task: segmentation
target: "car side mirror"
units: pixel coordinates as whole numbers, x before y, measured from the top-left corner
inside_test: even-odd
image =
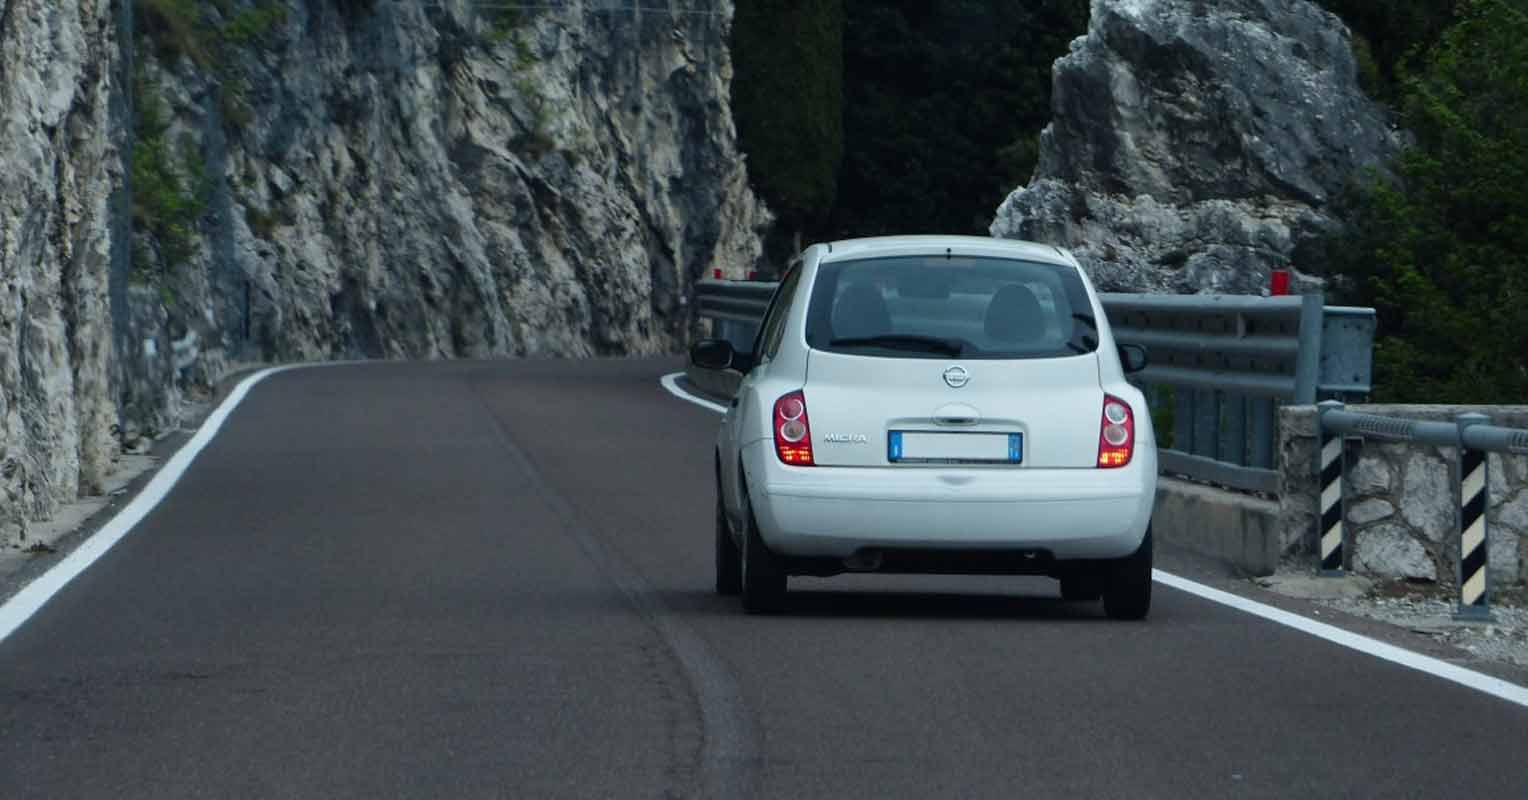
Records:
[[[703,369],[718,370],[724,370],[734,366],[737,355],[731,343],[726,340],[718,339],[707,339],[696,342],[690,349],[690,360],[692,364]]]
[[[1145,369],[1149,364],[1149,357],[1147,349],[1143,346],[1138,344],[1120,344],[1117,349],[1123,370],[1126,374],[1136,373]]]

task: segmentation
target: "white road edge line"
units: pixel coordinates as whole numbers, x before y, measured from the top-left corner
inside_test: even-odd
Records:
[[[0,643],[4,641],[48,602],[55,595],[123,538],[166,497],[197,456],[211,441],[235,408],[255,385],[274,374],[311,365],[297,364],[263,369],[242,379],[218,407],[209,414],[197,431],[159,470],[136,496],[113,517],[74,550],[0,606]]]
[[[688,393],[676,383],[678,378],[685,375],[681,371],[662,376],[660,380],[663,387],[672,394],[679,398],[719,413],[726,413],[726,407]]]
[[[1440,678],[1496,697],[1528,709],[1528,688],[1432,657],[1427,656],[1243,597],[1204,585],[1158,569],[1153,569],[1153,579],[1163,585],[1300,631],[1335,644]],[[677,397],[718,412],[726,411],[722,406],[689,394],[679,387],[675,379],[684,373],[674,373],[661,377],[662,386]]]

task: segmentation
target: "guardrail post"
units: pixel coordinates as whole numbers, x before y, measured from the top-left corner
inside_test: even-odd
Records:
[[[1295,367],[1295,393],[1294,402],[1298,404],[1315,404],[1320,376],[1321,340],[1324,321],[1324,300],[1322,294],[1307,294],[1302,296],[1302,304],[1298,327],[1298,348]]]
[[[1226,394],[1223,399],[1224,411],[1224,420],[1219,458],[1237,465],[1247,465],[1246,448],[1247,435],[1246,414],[1246,398],[1239,394]]]
[[[1277,428],[1275,424],[1276,407],[1272,399],[1260,397],[1248,398],[1251,421],[1251,452],[1249,461],[1252,466],[1268,469],[1273,467],[1274,442]]]
[[[1489,460],[1486,452],[1470,448],[1465,442],[1465,429],[1473,425],[1486,424],[1489,420],[1484,414],[1467,413],[1456,416],[1459,435],[1459,450],[1458,467],[1453,471],[1459,500],[1458,528],[1460,539],[1458,567],[1459,604],[1454,619],[1474,621],[1493,621],[1489,606],[1489,586],[1487,505],[1489,480]]]
[[[1344,575],[1344,542],[1346,538],[1344,439],[1338,433],[1328,430],[1324,422],[1324,416],[1328,411],[1343,410],[1343,403],[1336,401],[1325,401],[1318,405],[1318,427],[1320,446],[1317,465],[1320,487],[1318,545],[1320,558],[1319,571],[1320,576],[1336,577]]]
[[[1214,459],[1218,457],[1218,448],[1220,413],[1217,392],[1212,390],[1195,390],[1194,395],[1194,429],[1192,454]]]
[[[1189,453],[1195,452],[1195,392],[1185,387],[1176,387],[1174,394],[1175,401],[1174,420],[1174,433],[1173,448],[1182,452]]]

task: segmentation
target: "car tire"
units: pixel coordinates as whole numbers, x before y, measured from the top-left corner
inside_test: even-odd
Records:
[[[1152,587],[1152,534],[1149,526],[1145,537],[1135,553],[1119,560],[1112,567],[1103,595],[1105,612],[1110,618],[1124,620],[1140,620],[1146,618],[1150,610]]]
[[[787,576],[781,568],[775,555],[768,550],[760,536],[745,487],[744,494],[744,527],[740,561],[741,583],[741,600],[744,611],[750,614],[771,613],[778,612],[782,608],[787,588]]]
[[[1103,577],[1095,573],[1080,573],[1071,575],[1066,575],[1060,578],[1060,592],[1064,602],[1097,602],[1104,592],[1104,582]]]
[[[726,517],[721,495],[721,489],[718,485],[716,505],[715,536],[715,590],[717,594],[725,596],[734,596],[740,593],[742,586],[742,574],[741,553],[733,537]]]

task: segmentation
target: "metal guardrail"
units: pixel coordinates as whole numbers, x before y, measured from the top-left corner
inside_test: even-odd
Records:
[[[1100,297],[1118,342],[1145,345],[1150,352],[1150,366],[1131,378],[1142,386],[1156,411],[1172,421],[1159,454],[1163,471],[1249,491],[1277,494],[1280,477],[1273,467],[1279,403],[1313,403],[1320,397],[1366,395],[1369,389],[1375,317],[1372,309],[1326,307],[1317,295],[1266,298],[1240,295],[1158,295],[1105,293]],[[704,280],[696,285],[695,302],[698,315],[715,320],[713,334],[746,351],[777,283]]]
[[[1341,402],[1327,401],[1319,405],[1319,426],[1322,444],[1317,466],[1321,476],[1320,527],[1320,550],[1322,575],[1343,575],[1346,546],[1353,539],[1347,518],[1348,488],[1345,476],[1354,459],[1353,448],[1344,445],[1365,440],[1425,444],[1456,449],[1458,455],[1450,467],[1450,477],[1459,508],[1455,520],[1459,542],[1457,577],[1459,597],[1456,619],[1489,620],[1489,527],[1487,517],[1490,481],[1488,453],[1528,455],[1528,430],[1493,426],[1483,413],[1463,413],[1452,422],[1425,421],[1346,411]]]
[[[1278,406],[1284,403],[1312,404],[1320,397],[1364,395],[1369,391],[1375,317],[1372,309],[1324,306],[1320,295],[1265,297],[1241,295],[1154,295],[1105,293],[1100,297],[1118,342],[1145,345],[1151,354],[1151,365],[1131,379],[1143,386],[1155,410],[1170,408],[1171,426],[1158,436],[1168,444],[1160,452],[1163,471],[1244,490],[1277,494],[1280,479],[1275,467]]]

